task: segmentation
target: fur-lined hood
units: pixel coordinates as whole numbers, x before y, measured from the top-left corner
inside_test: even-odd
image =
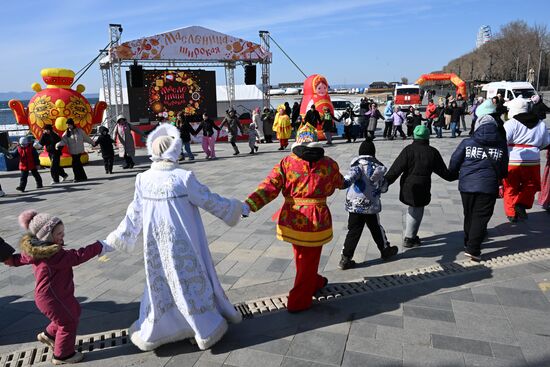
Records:
[[[30,257],[35,260],[41,260],[49,258],[54,255],[61,250],[62,246],[58,244],[51,244],[47,242],[42,241],[38,239],[31,234],[28,233],[23,236],[19,242],[21,251],[26,255]]]

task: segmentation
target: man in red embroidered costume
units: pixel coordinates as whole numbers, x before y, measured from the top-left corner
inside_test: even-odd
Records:
[[[511,118],[504,124],[509,152],[509,164],[507,177],[503,180],[504,192],[504,209],[508,220],[512,223],[527,219],[526,209],[532,208],[535,195],[541,189],[540,168],[540,150],[548,147],[550,143],[550,136],[546,128],[545,122],[535,114],[529,111],[529,103],[522,98],[517,98],[507,103],[510,110],[508,114]]]
[[[313,295],[327,284],[328,279],[318,274],[318,269],[322,246],[330,241],[333,237],[331,213],[326,203],[326,198],[333,194],[335,190],[344,188],[344,179],[339,170],[338,164],[330,158],[324,156],[324,151],[317,139],[316,128],[307,123],[299,131],[290,155],[283,158],[252,194],[245,201],[254,213],[277,197],[281,191],[285,199],[284,203],[278,214],[277,231],[277,238],[292,244],[296,266],[296,276],[294,286],[289,294],[287,308],[289,312],[297,312],[311,308]]]

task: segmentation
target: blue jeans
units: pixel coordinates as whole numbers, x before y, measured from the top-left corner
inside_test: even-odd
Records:
[[[436,126],[434,126],[435,131],[436,135],[436,137],[441,138],[442,138],[442,127]]]
[[[456,137],[457,126],[457,122],[452,121],[450,124],[451,132],[451,137],[454,138]]]
[[[194,158],[194,156],[192,152],[191,153],[190,142],[184,142],[183,145],[183,147],[185,151],[183,154],[184,158],[186,155],[190,158],[189,159],[193,160]]]

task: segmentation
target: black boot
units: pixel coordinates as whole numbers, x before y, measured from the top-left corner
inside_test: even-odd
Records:
[[[355,267],[356,263],[355,261],[350,258],[343,255],[342,255],[338,266],[341,270],[345,270],[350,269]]]
[[[516,217],[519,219],[524,220],[528,219],[528,215],[524,206],[520,204],[516,204],[514,207],[516,213]]]
[[[392,257],[396,255],[398,252],[398,247],[396,246],[390,246],[385,248],[384,248],[381,253],[381,258],[384,260],[388,260]]]
[[[414,238],[410,238],[406,237],[403,240],[403,247],[406,248],[410,248],[417,247],[418,245],[414,240]]]

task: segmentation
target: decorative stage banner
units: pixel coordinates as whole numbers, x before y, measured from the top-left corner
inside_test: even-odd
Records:
[[[128,88],[130,108],[130,117],[132,121],[140,121],[146,119],[150,121],[158,120],[161,115],[169,120],[174,121],[178,112],[183,111],[187,117],[189,121],[201,121],[202,113],[206,112],[215,117],[216,113],[216,83],[214,71],[196,70],[143,70],[145,88]]]
[[[258,44],[198,26],[192,26],[123,43],[115,48],[111,49],[111,56],[123,60],[167,60],[220,61],[249,61],[256,62],[270,59],[271,55]]]

